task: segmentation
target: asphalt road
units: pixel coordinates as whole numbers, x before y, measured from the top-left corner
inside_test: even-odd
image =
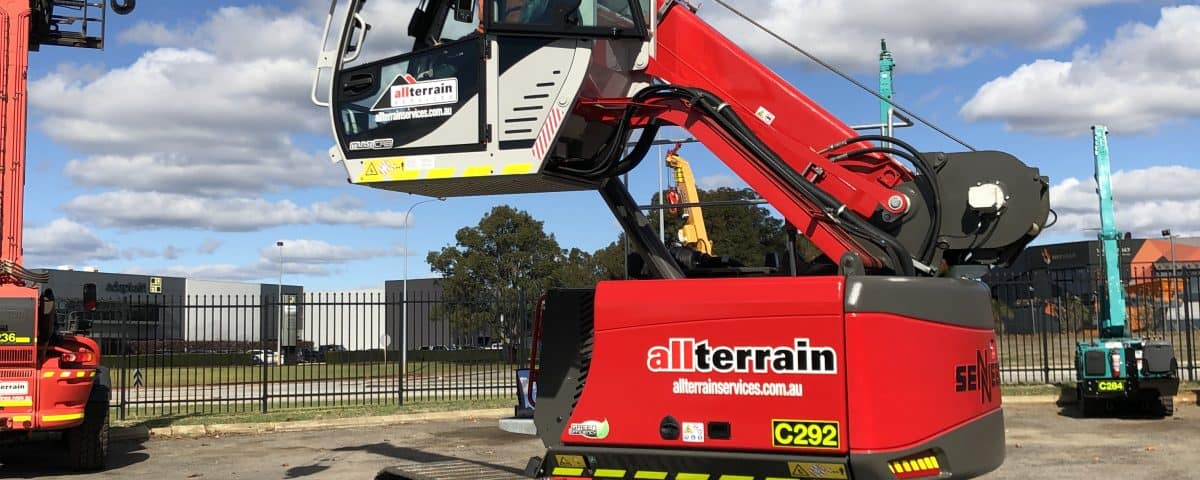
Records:
[[[416,422],[392,427],[194,439],[162,439],[114,445],[110,458],[113,467],[104,473],[76,475],[51,466],[62,459],[45,451],[27,447],[7,453],[17,462],[0,465],[1,478],[90,479],[149,478],[158,479],[372,479],[381,468],[397,465],[463,472],[463,479],[485,478],[474,472],[484,468],[516,475],[531,455],[541,455],[540,443],[536,439],[500,431],[494,417],[453,421]],[[984,477],[988,480],[1018,479],[1094,480],[1100,478],[1145,479],[1200,479],[1200,443],[1196,434],[1200,429],[1200,407],[1180,405],[1174,418],[1163,420],[1131,418],[1076,419],[1073,408],[1061,409],[1048,405],[1007,405],[1008,457],[1001,469]]]

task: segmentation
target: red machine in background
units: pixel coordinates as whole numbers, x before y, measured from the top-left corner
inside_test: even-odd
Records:
[[[412,51],[400,53],[393,33],[401,1],[332,1],[327,32],[341,31],[335,49],[322,52],[317,69],[330,71],[328,98],[313,100],[328,108],[337,145],[329,151],[355,185],[440,197],[595,189],[616,217],[631,245],[630,280],[600,282],[594,289],[550,290],[543,309],[534,425],[547,450],[526,471],[532,477],[690,480],[968,478],[994,470],[1004,459],[1004,427],[990,291],[980,282],[958,278],[956,271],[1007,264],[1047,226],[1049,179],[1009,154],[995,151],[923,152],[892,136],[858,134],[697,16],[693,4],[674,0],[422,0],[407,25]],[[823,260],[808,264],[786,253],[757,265],[744,265],[683,246],[665,246],[619,178],[641,162],[661,126],[685,128],[825,254]],[[636,147],[625,148],[636,130]]]
[[[29,54],[44,45],[92,48],[103,48],[106,8],[103,1],[63,0],[1,0],[0,7],[4,59],[0,90],[3,112],[0,122],[3,150],[0,154],[0,291],[0,443],[31,439],[48,432],[63,436],[68,452],[68,466],[79,469],[103,469],[107,448],[110,381],[106,369],[100,366],[100,349],[96,342],[80,334],[56,331],[55,293],[36,286],[48,280],[46,276],[22,267],[23,199],[26,161],[27,81]],[[112,1],[112,10],[125,15],[134,9],[134,0]],[[93,285],[84,291],[84,303],[94,308],[96,292]]]

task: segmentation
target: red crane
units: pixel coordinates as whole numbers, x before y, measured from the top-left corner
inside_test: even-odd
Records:
[[[0,48],[4,56],[0,78],[0,99],[3,103],[3,114],[0,118],[0,239],[0,443],[19,441],[35,437],[34,433],[50,432],[63,437],[68,451],[67,465],[80,469],[103,468],[107,449],[107,420],[110,386],[107,370],[100,366],[100,347],[82,332],[57,332],[54,292],[38,286],[47,281],[46,275],[28,270],[23,266],[22,238],[24,189],[26,168],[27,81],[30,52],[47,45],[102,49],[107,9],[103,1],[65,0],[0,0]],[[121,15],[133,10],[135,0],[112,1],[111,8]],[[95,286],[84,289],[85,303],[94,304]]]
[[[677,0],[425,0],[407,23],[413,49],[401,53],[384,27],[396,24],[398,2],[351,0],[331,3],[329,32],[340,12],[340,39],[321,55],[317,68],[331,71],[327,101],[313,99],[328,108],[337,145],[329,152],[356,185],[441,197],[595,189],[617,218],[632,246],[631,280],[601,282],[594,288],[549,291],[540,314],[535,425],[547,452],[530,463],[529,475],[556,478],[797,478],[872,479],[973,477],[999,467],[1004,455],[1003,417],[989,288],[952,273],[1009,262],[1047,226],[1049,180],[1008,153],[994,151],[922,152],[896,137],[858,134],[696,15],[691,3]],[[664,246],[619,178],[643,160],[660,126],[685,128],[834,262],[815,266],[769,261],[760,266],[741,265],[688,248]],[[636,147],[624,148],[639,130]]]

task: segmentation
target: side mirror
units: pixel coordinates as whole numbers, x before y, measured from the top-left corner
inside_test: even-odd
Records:
[[[95,311],[97,307],[97,288],[95,284],[91,283],[84,284],[83,295],[83,305],[85,311]]]

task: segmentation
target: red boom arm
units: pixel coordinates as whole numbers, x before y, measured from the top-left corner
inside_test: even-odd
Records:
[[[670,84],[705,90],[724,100],[762,142],[781,157],[790,167],[846,205],[847,209],[867,218],[881,211],[896,215],[904,213],[909,207],[908,196],[892,188],[912,179],[912,174],[897,162],[878,154],[833,163],[817,151],[855,136],[855,132],[687,9],[675,3],[661,20],[657,28],[656,56],[649,63],[647,73]],[[681,102],[651,102],[656,108],[642,108],[642,115],[634,117],[635,125],[644,125],[653,120],[674,124],[688,130],[832,259],[838,259],[846,252],[860,253],[867,267],[880,266],[877,255],[866,250],[842,228],[833,224],[819,208],[781,183],[777,177],[767,173],[759,161],[711,122],[702,118]],[[581,101],[578,113],[594,119],[617,121],[624,100],[597,99]],[[853,147],[868,148],[871,144],[863,143]]]

